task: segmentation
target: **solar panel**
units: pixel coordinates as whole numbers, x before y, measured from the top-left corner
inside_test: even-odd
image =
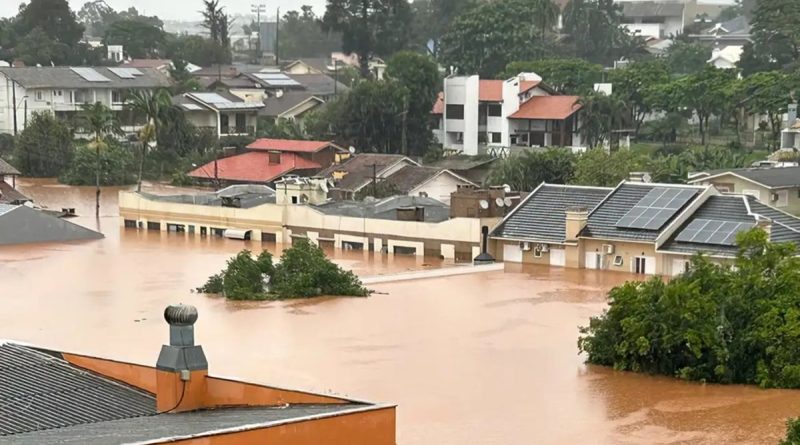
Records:
[[[83,67],[72,67],[71,70],[80,76],[85,80],[91,82],[110,82],[110,79],[102,75],[95,70],[91,68]]]
[[[723,221],[698,218],[694,220],[680,232],[676,238],[676,241],[704,244],[727,245],[731,246],[735,245],[736,235],[740,232],[747,230],[755,226],[755,223],[743,222]]]
[[[134,75],[125,68],[115,68],[111,67],[107,69],[119,77],[123,79],[134,79],[135,77]]]
[[[695,195],[696,191],[692,189],[687,189],[660,187],[657,187],[652,189],[632,208],[622,217],[616,222],[616,227],[652,230],[658,230]]]
[[[253,76],[261,80],[270,85],[275,86],[297,86],[302,85],[293,79],[282,73],[253,73]]]
[[[193,96],[202,101],[207,103],[214,104],[223,104],[232,103],[231,101],[215,93],[193,93]]]
[[[204,109],[200,106],[196,104],[183,104],[182,106],[186,109],[192,111],[200,111]]]

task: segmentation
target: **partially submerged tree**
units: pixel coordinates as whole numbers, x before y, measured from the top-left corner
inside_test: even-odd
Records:
[[[149,149],[150,144],[157,142],[157,138],[158,132],[167,114],[167,109],[172,106],[170,95],[166,89],[159,89],[152,92],[143,90],[131,92],[128,97],[127,106],[132,112],[145,118],[146,122],[144,126],[138,132],[138,141],[141,150],[137,185],[137,191],[141,191],[142,178],[146,154]]]
[[[24,175],[35,177],[57,177],[66,171],[75,153],[73,133],[64,122],[56,118],[50,113],[45,112],[33,114],[24,130],[19,134],[15,148],[15,164]]]
[[[120,128],[115,115],[113,111],[99,101],[93,104],[84,104],[82,107],[81,118],[83,128],[92,135],[92,141],[88,146],[95,151],[96,169],[95,168],[96,188],[96,216],[98,219],[100,215],[101,177],[101,151],[108,147],[106,139],[109,135],[120,133]]]

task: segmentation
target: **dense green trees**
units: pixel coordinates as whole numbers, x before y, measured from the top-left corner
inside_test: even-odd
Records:
[[[681,40],[677,40],[667,49],[666,59],[668,67],[673,74],[681,75],[694,74],[704,69],[712,53],[711,48],[704,44],[699,42],[689,42]]]
[[[146,123],[139,131],[137,135],[137,141],[140,147],[140,159],[137,184],[137,191],[141,191],[142,179],[146,155],[151,143],[157,143],[157,138],[159,130],[167,116],[167,112],[169,108],[173,107],[168,90],[161,89],[154,92],[146,91],[135,91],[130,93],[128,98],[126,107],[133,113],[145,117]]]
[[[611,0],[570,0],[565,7],[563,13],[563,30],[568,36],[569,45],[567,49],[576,56],[594,63],[609,65],[622,58],[631,58],[639,53],[643,43],[641,37],[632,37],[622,25],[622,7]]]
[[[733,265],[717,265],[702,257],[694,257],[688,272],[667,282],[658,277],[645,282],[629,282],[609,292],[610,306],[601,316],[592,318],[588,326],[583,328],[578,347],[587,354],[588,362],[625,370],[669,375],[687,379],[711,382],[756,384],[765,387],[799,388],[800,382],[800,262],[793,244],[769,243],[766,232],[757,229],[738,235],[739,253]]]
[[[787,430],[786,437],[778,445],[800,445],[800,418],[791,418],[787,420],[786,425]]]
[[[796,26],[800,21],[800,4],[793,0],[759,0],[755,5],[751,22],[753,39],[752,43],[745,46],[740,65],[746,75],[761,71],[767,71],[795,66],[800,58],[800,29]]]
[[[245,250],[229,260],[225,269],[218,274],[211,276],[205,285],[196,290],[202,293],[223,294],[227,298],[238,300],[289,299],[321,296],[368,296],[370,291],[363,287],[357,276],[350,271],[345,271],[328,259],[322,249],[305,239],[296,239],[292,246],[284,250],[278,264],[273,264],[272,254],[265,250],[254,260],[250,251]]]
[[[389,60],[386,73],[387,77],[401,85],[405,94],[402,113],[400,117],[403,135],[401,154],[420,156],[424,154],[432,142],[432,133],[430,113],[441,87],[441,79],[436,62],[429,57],[421,54],[406,51],[397,53]]]
[[[157,27],[142,22],[137,20],[120,20],[115,22],[109,27],[105,33],[103,41],[105,45],[123,45],[124,50],[126,55],[133,58],[153,58],[158,56],[160,48],[164,47],[165,39],[165,35],[164,31]]]
[[[307,57],[328,57],[330,53],[341,49],[341,36],[335,33],[323,31],[321,21],[315,14],[310,6],[304,5],[298,10],[287,11],[281,19],[280,28],[279,52],[282,59],[288,60]]]
[[[562,184],[570,182],[574,176],[575,162],[575,155],[568,149],[555,148],[541,151],[528,151],[510,157],[494,163],[491,170],[487,182],[492,185],[501,185],[508,184],[513,190],[530,191],[543,182]]]
[[[618,145],[619,131],[629,128],[627,119],[630,114],[626,107],[625,101],[618,95],[609,95],[599,92],[591,92],[580,99],[582,110],[581,126],[579,130],[585,139],[587,146],[591,149],[607,144],[614,150]]]
[[[603,69],[602,65],[591,63],[582,59],[572,58],[549,58],[530,61],[516,61],[507,65],[505,70],[500,77],[506,80],[523,72],[533,72],[541,76],[547,85],[551,87],[557,92],[562,94],[583,95],[592,91],[595,83],[601,82],[603,78]]]
[[[652,112],[657,106],[653,89],[670,81],[670,77],[666,65],[660,60],[639,62],[628,65],[623,68],[611,71],[609,80],[613,83],[613,94],[620,97],[625,104],[625,108],[630,114],[629,120],[633,124],[633,128],[637,134],[646,116]]]
[[[359,55],[362,78],[370,76],[369,63],[373,56],[386,57],[407,47],[411,39],[411,26],[412,16],[411,7],[407,0],[327,0],[326,12],[323,18],[324,29],[341,33],[343,50],[347,52],[354,52]]]
[[[229,30],[231,23],[229,15],[224,11],[224,7],[220,5],[220,0],[203,0],[204,8],[201,12],[203,16],[203,21],[202,26],[209,32],[209,41],[213,44],[208,48],[211,52],[212,61],[217,64],[230,63],[232,58],[230,44],[230,39]]]
[[[42,177],[56,177],[66,170],[74,155],[73,133],[66,124],[49,113],[34,113],[30,119],[24,130],[19,135],[15,145],[14,159],[17,167],[25,176]]]
[[[136,183],[136,161],[132,150],[114,141],[107,144],[103,150],[97,153],[95,148],[89,145],[80,146],[75,151],[75,155],[68,168],[60,173],[59,181],[65,184],[86,186],[95,185],[99,182],[100,186],[110,186],[127,185]],[[94,176],[99,172],[99,177]]]
[[[439,58],[442,35],[446,33],[454,19],[475,5],[477,0],[415,0],[412,4],[414,19],[412,26],[414,39],[417,47],[425,48],[433,57]]]

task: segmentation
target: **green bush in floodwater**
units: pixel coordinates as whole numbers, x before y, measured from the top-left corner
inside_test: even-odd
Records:
[[[264,251],[255,260],[250,251],[244,250],[228,261],[225,269],[209,278],[205,285],[196,290],[201,293],[223,294],[227,298],[237,300],[256,300],[306,298],[324,295],[339,296],[368,296],[370,291],[364,287],[356,275],[349,271],[345,271],[328,259],[322,249],[305,239],[296,240],[293,246],[283,251],[280,262],[274,266],[271,253]]]
[[[765,232],[755,229],[737,236],[738,254],[732,265],[718,265],[699,255],[692,259],[689,271],[667,283],[656,277],[646,282],[630,282],[612,289],[609,294],[610,306],[601,316],[592,318],[588,326],[582,328],[578,343],[579,349],[587,354],[589,363],[610,366],[622,370],[667,375],[708,382],[757,384],[763,387],[800,388],[800,262],[794,244],[769,243]]]
[[[786,423],[787,430],[786,437],[778,445],[800,445],[800,418],[789,418]]]

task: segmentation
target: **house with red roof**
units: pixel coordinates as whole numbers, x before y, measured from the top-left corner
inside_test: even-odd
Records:
[[[328,141],[310,141],[261,138],[248,145],[243,153],[212,161],[190,172],[189,176],[214,185],[251,183],[256,184],[270,184],[288,175],[313,176],[321,170],[330,166],[348,151]]]
[[[432,110],[438,139],[448,151],[472,156],[484,153],[507,153],[513,147],[537,147],[560,146],[581,150],[586,147],[578,131],[581,105],[578,96],[559,95],[534,73],[521,73],[515,77],[505,80],[482,79],[478,76],[448,76],[444,82],[444,90],[439,96]]]

